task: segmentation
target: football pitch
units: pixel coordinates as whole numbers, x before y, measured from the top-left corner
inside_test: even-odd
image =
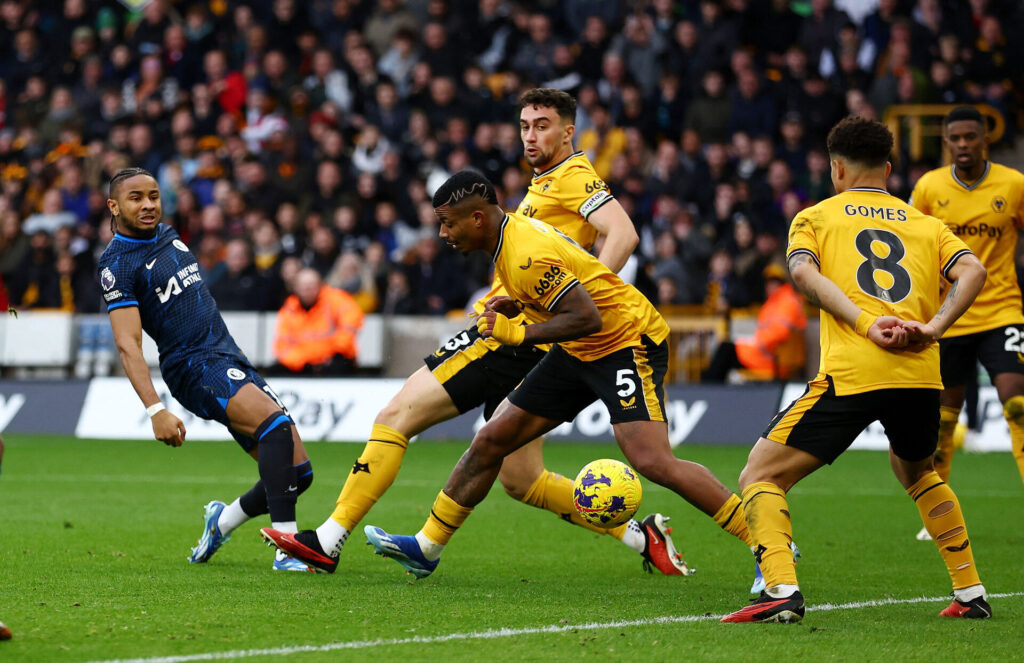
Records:
[[[1010,454],[958,454],[952,476],[968,522],[970,538],[995,617],[983,622],[937,618],[949,601],[949,580],[934,544],[913,540],[921,524],[916,510],[891,473],[884,452],[850,452],[790,492],[796,539],[804,554],[797,569],[809,609],[801,625],[720,624],[717,618],[746,604],[753,568],[750,552],[673,493],[645,481],[641,516],[656,510],[671,516],[675,542],[697,574],[688,578],[643,574],[639,555],[613,540],[567,525],[554,516],[512,501],[497,486],[454,538],[434,575],[416,582],[394,562],[372,555],[360,530],[352,534],[335,575],[272,572],[272,552],[258,538],[266,518],[244,524],[208,564],[191,565],[185,560],[201,529],[203,505],[211,499],[231,500],[255,481],[257,466],[232,443],[190,442],[175,450],[154,441],[128,442],[8,435],[0,484],[0,618],[14,631],[14,640],[0,643],[0,661],[179,661],[236,660],[568,661],[586,657],[606,661],[855,661],[1020,660],[1024,614],[1024,491]],[[413,443],[396,482],[364,522],[409,535],[417,530],[466,443]],[[299,501],[299,527],[314,527],[326,518],[361,445],[316,443],[308,445],[316,482]],[[560,444],[545,447],[548,468],[571,476],[590,459],[623,456],[614,445]],[[705,464],[733,489],[748,449],[682,446],[675,454]]]

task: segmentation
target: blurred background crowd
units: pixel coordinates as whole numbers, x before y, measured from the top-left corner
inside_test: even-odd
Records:
[[[577,96],[576,141],[631,215],[642,240],[624,275],[658,304],[706,304],[719,311],[763,301],[765,266],[782,261],[788,223],[797,211],[832,194],[824,138],[831,125],[847,113],[876,117],[896,103],[988,103],[1007,117],[1007,141],[1019,130],[1024,52],[1024,4],[1016,0],[648,0],[545,0],[514,2],[503,0],[155,0],[135,13],[113,0],[0,0],[0,298],[19,308],[102,311],[94,264],[112,236],[106,201],[107,181],[120,167],[141,166],[158,176],[165,216],[196,254],[221,309],[274,311],[282,306],[302,268],[313,268],[327,284],[349,292],[364,312],[438,315],[463,308],[490,277],[487,256],[460,257],[439,243],[429,194],[450,172],[477,167],[497,184],[504,207],[515,209],[530,182],[518,133],[517,96],[528,87],[558,87]],[[937,151],[924,164],[903,158],[889,185],[903,199],[918,175],[937,164]]]

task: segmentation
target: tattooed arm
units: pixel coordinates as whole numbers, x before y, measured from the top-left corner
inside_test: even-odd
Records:
[[[906,323],[911,342],[938,340],[944,333],[970,306],[983,287],[987,277],[987,270],[973,254],[962,255],[949,271],[948,276],[952,282],[938,311],[928,323]]]
[[[796,252],[789,258],[789,267],[795,286],[811,304],[827,312],[850,327],[854,327],[861,310],[832,280],[821,274],[816,262],[808,253]]]
[[[809,303],[822,309],[881,347],[888,349],[906,347],[908,340],[908,333],[901,325],[903,321],[893,316],[875,317],[864,312],[829,278],[821,274],[816,262],[808,253],[796,252],[789,258],[789,267],[795,286],[805,297]]]

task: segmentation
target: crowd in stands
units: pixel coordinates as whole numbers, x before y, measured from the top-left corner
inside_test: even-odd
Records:
[[[490,276],[487,256],[459,256],[440,243],[429,195],[450,173],[474,166],[496,182],[505,208],[515,208],[530,182],[518,133],[518,95],[532,86],[559,87],[577,96],[576,147],[585,152],[635,222],[642,240],[626,275],[658,304],[707,304],[721,310],[763,300],[765,267],[782,260],[788,223],[797,211],[832,193],[824,137],[834,122],[849,113],[878,118],[893,103],[989,103],[1005,115],[1012,135],[1021,103],[1024,13],[1018,0],[818,0],[507,1],[503,0],[155,0],[134,14],[114,0],[0,0],[0,292],[14,307],[102,311],[94,264],[112,236],[105,200],[109,177],[121,167],[143,166],[159,178],[164,216],[197,255],[211,290],[224,310],[278,310],[293,291],[295,276],[310,267],[330,286],[350,293],[363,311],[390,314],[441,314],[463,308]],[[902,162],[889,184],[904,199],[917,174],[936,164],[937,153],[927,165]]]

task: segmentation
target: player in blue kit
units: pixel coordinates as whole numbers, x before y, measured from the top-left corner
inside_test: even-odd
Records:
[[[163,223],[159,186],[152,174],[140,168],[127,168],[116,173],[110,183],[108,205],[115,235],[98,262],[99,278],[123,368],[150,416],[155,438],[174,448],[182,445],[187,435],[182,421],[161,404],[142,353],[142,330],[158,344],[161,374],[173,397],[195,415],[223,423],[246,452],[257,460],[260,480],[230,505],[215,500],[205,506],[203,533],[188,560],[193,563],[205,563],[230,537],[231,532],[248,519],[268,512],[275,529],[297,532],[295,510],[297,497],[313,482],[311,462],[289,414],[231,337],[205,282],[196,259],[174,229]],[[312,571],[303,563],[279,552],[272,567],[276,570]]]

